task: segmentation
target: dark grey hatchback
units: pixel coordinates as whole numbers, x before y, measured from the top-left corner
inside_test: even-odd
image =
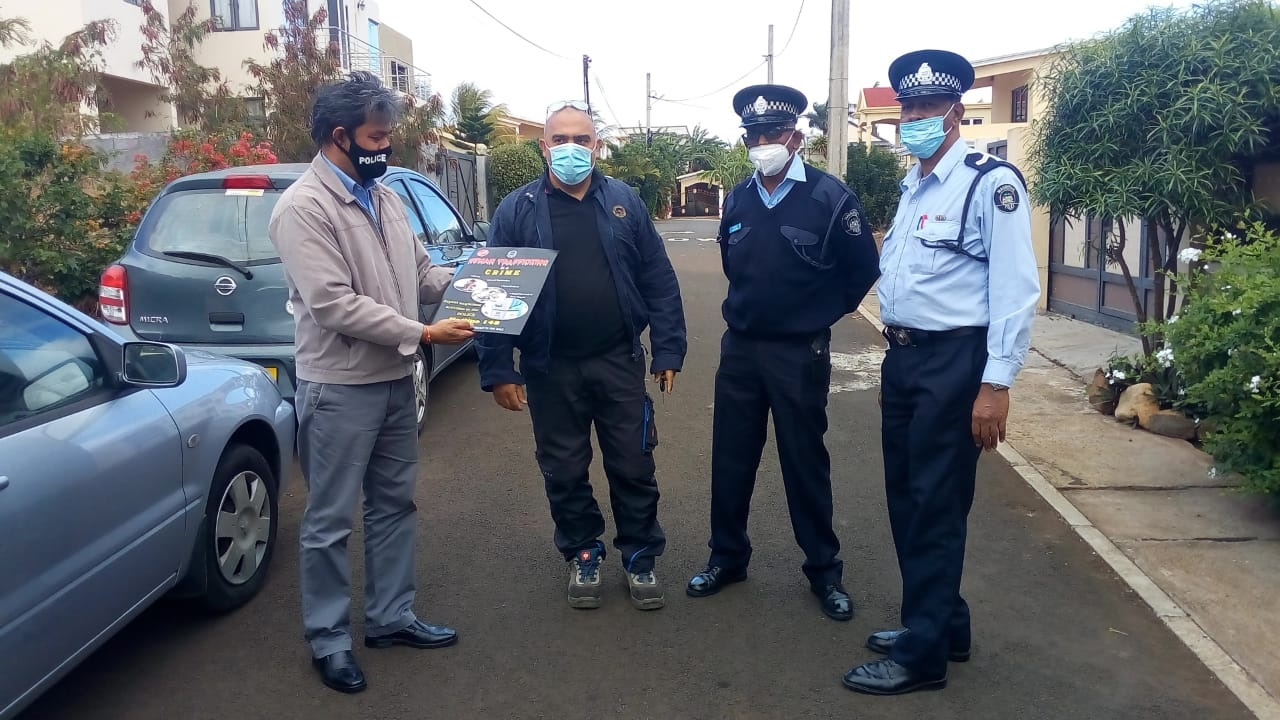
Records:
[[[305,171],[308,164],[279,164],[236,168],[184,176],[166,186],[144,216],[134,240],[122,258],[102,273],[99,292],[99,314],[127,339],[161,341],[245,359],[261,365],[276,382],[284,396],[292,401],[297,381],[294,360],[294,322],[282,265],[268,237],[268,222],[281,193]],[[381,181],[401,196],[417,235],[435,264],[457,268],[483,243],[488,224],[478,221],[470,228],[446,197],[424,176],[403,168],[391,168]],[[418,406],[419,433],[425,425],[431,378],[471,348],[470,342],[459,346],[434,345],[421,347],[413,370]],[[421,319],[431,320],[437,306],[421,306]]]

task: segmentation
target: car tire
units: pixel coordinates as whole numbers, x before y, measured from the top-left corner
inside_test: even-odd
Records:
[[[411,376],[413,381],[415,397],[415,409],[417,421],[417,433],[419,437],[425,431],[429,407],[431,366],[426,349],[420,346],[413,363],[413,368]]]
[[[216,613],[227,612],[243,605],[255,596],[263,584],[275,548],[278,525],[278,482],[269,464],[260,452],[248,445],[236,444],[227,448],[219,462],[211,485],[201,542],[205,544],[203,554],[207,583],[201,602],[209,610]]]

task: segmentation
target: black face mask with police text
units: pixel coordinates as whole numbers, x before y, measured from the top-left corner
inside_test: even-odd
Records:
[[[375,150],[368,150],[360,146],[355,140],[353,135],[348,135],[350,145],[345,151],[361,181],[365,183],[378,178],[386,173],[388,166],[388,159],[392,152],[392,147]]]

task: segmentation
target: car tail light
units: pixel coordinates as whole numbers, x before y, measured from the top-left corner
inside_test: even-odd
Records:
[[[120,265],[112,265],[103,272],[100,279],[99,292],[99,310],[103,318],[111,323],[123,325],[128,324],[128,300],[127,277],[125,268]]]
[[[273,184],[270,178],[264,175],[228,175],[223,181],[222,185],[224,189],[256,189],[269,190],[274,188]]]

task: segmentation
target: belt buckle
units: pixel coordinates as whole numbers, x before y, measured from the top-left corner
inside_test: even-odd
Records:
[[[910,331],[904,328],[895,328],[890,329],[891,338],[898,344],[902,346],[909,346],[913,345],[912,339]]]

